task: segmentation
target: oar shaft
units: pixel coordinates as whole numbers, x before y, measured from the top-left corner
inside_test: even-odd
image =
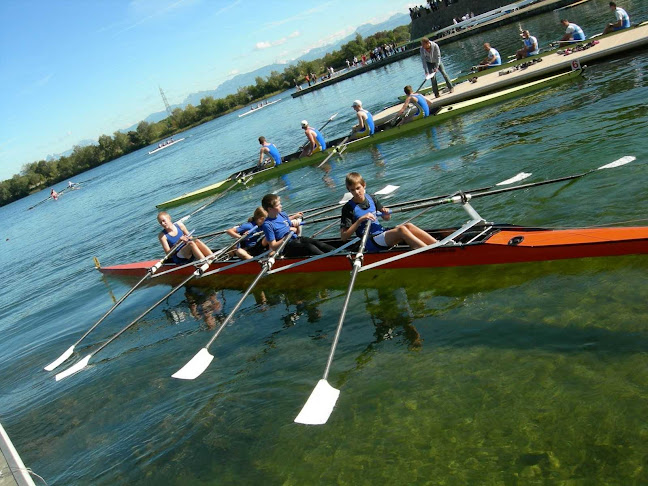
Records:
[[[243,302],[261,279],[272,267],[274,262],[274,258],[280,255],[283,250],[294,233],[291,231],[285,238],[277,250],[274,257],[272,257],[263,263],[263,267],[261,271],[245,291],[233,309],[206,345],[205,348],[209,348],[213,343],[221,332],[230,321]]]
[[[150,277],[150,273],[147,272],[145,276],[140,279],[133,287],[116,302],[91,328],[78,339],[74,345],[75,346],[77,345],[85,338],[102,322],[130,295],[146,280]]]
[[[354,260],[350,279],[342,309],[329,355],[323,377],[324,381],[327,379],[341,332],[352,293],[358,272],[361,266],[361,260],[371,227],[370,221],[367,222],[358,252]]]
[[[134,320],[114,335],[107,341],[100,346],[93,354],[97,353],[103,349],[116,339],[132,326],[138,322],[159,305],[181,288],[189,281],[196,276],[196,272],[188,277],[160,299],[154,304],[141,314]]]

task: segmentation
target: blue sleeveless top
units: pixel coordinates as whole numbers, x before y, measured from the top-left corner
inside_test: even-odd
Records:
[[[365,199],[369,202],[369,206],[367,209],[363,209],[355,202],[351,200],[346,203],[348,205],[352,208],[355,222],[362,216],[371,212],[376,214],[376,207],[372,198],[367,194],[365,194]],[[371,224],[370,235],[377,235],[384,232],[386,230],[376,221],[372,221]],[[356,235],[361,238],[363,237],[366,222],[358,226],[356,231]]]
[[[320,131],[312,127],[308,127],[308,130],[311,130],[315,135],[316,139],[320,146],[322,151],[326,149],[326,143],[324,138]]]
[[[411,95],[416,98],[419,109],[423,111],[424,117],[425,117],[429,116],[430,112],[428,104],[426,100],[422,94],[418,93],[415,93]]]
[[[366,125],[369,129],[370,134],[373,135],[375,130],[375,126],[373,118],[371,114],[371,113],[364,109],[362,109],[358,111],[365,113],[367,117],[366,121]],[[363,129],[360,133],[366,131],[366,127],[364,131]]]
[[[274,161],[276,166],[277,166],[281,164],[281,157],[279,152],[275,145],[271,143],[266,142],[263,146],[269,149],[269,154],[272,158]]]
[[[165,236],[170,246],[172,247],[179,241],[182,236],[184,236],[184,233],[176,222],[174,225],[175,226],[177,230],[177,234],[175,236],[171,236],[167,233],[165,231]]]

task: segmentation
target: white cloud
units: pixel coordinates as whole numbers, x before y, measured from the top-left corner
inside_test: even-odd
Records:
[[[281,45],[287,42],[288,38],[284,37],[277,40],[271,42],[265,41],[258,42],[254,45],[257,50],[261,50]]]
[[[300,32],[299,31],[295,31],[288,36],[290,38],[294,38],[299,36],[300,34]]]

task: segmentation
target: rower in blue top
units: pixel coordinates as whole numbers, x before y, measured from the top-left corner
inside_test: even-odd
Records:
[[[301,122],[301,126],[304,131],[308,141],[307,145],[304,148],[300,156],[309,156],[315,153],[326,150],[326,142],[323,136],[320,131],[314,128],[309,126],[308,121],[304,120]]]
[[[266,141],[265,137],[261,136],[258,140],[261,145],[259,160],[257,167],[264,168],[270,166],[273,162],[275,167],[280,165],[282,161],[280,153],[275,145]],[[264,156],[269,155],[272,161],[264,162]]]
[[[365,251],[370,253],[386,250],[400,243],[404,242],[412,248],[419,248],[436,243],[436,239],[426,232],[411,223],[406,223],[391,229],[385,229],[377,221],[376,212],[381,212],[383,219],[388,221],[391,216],[388,208],[382,206],[375,196],[369,196],[366,192],[366,184],[360,173],[352,172],[346,175],[346,187],[353,197],[342,209],[341,224],[341,239],[345,241],[349,240],[355,232],[358,237],[362,237],[367,223],[371,225],[370,234],[365,247]]]
[[[483,49],[487,52],[487,56],[479,63],[478,70],[481,71],[487,69],[491,67],[499,66],[502,64],[501,57],[499,53],[495,48],[491,47],[490,43],[487,42],[483,44]]]
[[[582,41],[586,39],[584,32],[581,27],[576,24],[570,22],[566,19],[562,19],[561,23],[566,29],[565,33],[559,42],[572,41]]]
[[[164,211],[158,213],[157,219],[163,230],[158,234],[158,238],[166,254],[168,254],[173,246],[180,241],[184,242],[177,249],[171,258],[174,263],[181,265],[188,263],[195,260],[201,260],[208,256],[212,255],[211,249],[199,239],[193,239],[189,234],[188,230],[182,222],[174,223],[171,218],[168,212]]]
[[[614,1],[609,2],[609,7],[614,13],[616,20],[614,23],[610,23],[604,28],[603,35],[607,34],[611,32],[629,28],[631,25],[629,16],[626,11],[622,8],[617,6],[617,5]]]
[[[245,260],[250,259],[261,254],[267,249],[262,235],[254,235],[262,230],[261,228],[267,216],[267,212],[262,207],[258,207],[254,212],[253,216],[245,223],[241,225],[232,227],[226,231],[229,236],[238,239],[245,234],[250,235],[242,241],[237,247],[234,252],[238,257]]]
[[[349,140],[356,140],[364,137],[368,135],[373,135],[375,130],[374,120],[370,112],[362,108],[362,102],[359,100],[355,100],[352,105],[353,109],[356,111],[358,122],[353,128],[353,133]]]
[[[262,225],[264,236],[270,250],[275,251],[282,244],[282,239],[292,231],[293,233],[290,240],[285,247],[284,251],[284,255],[288,257],[300,257],[314,255],[320,255],[334,250],[334,247],[316,239],[298,236],[301,228],[302,213],[298,213],[289,217],[282,209],[281,200],[279,196],[271,193],[264,196],[261,203],[263,208],[267,211],[267,216]]]
[[[429,116],[432,105],[425,96],[420,93],[414,93],[411,85],[404,86],[404,91],[407,96],[403,105],[399,111],[397,117],[402,116],[406,109],[412,104],[414,110],[410,110],[402,121],[404,123]]]

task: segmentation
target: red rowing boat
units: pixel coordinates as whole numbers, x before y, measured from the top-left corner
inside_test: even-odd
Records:
[[[380,266],[385,269],[430,268],[519,263],[527,262],[639,254],[648,253],[648,227],[624,227],[553,229],[486,223],[482,221],[473,221],[463,227],[429,231],[439,242],[433,248],[412,251],[406,246],[398,246],[384,252],[365,254],[362,271],[367,271]],[[300,273],[350,271],[351,265],[346,253],[355,249],[349,245],[337,254],[321,258],[278,258],[271,273]],[[243,264],[236,259],[213,262],[203,278],[207,278],[219,273],[223,275],[256,275],[259,271],[258,264],[250,263]],[[142,277],[158,260],[150,260],[136,263],[100,267],[101,272],[108,275],[131,277]],[[168,263],[160,269],[154,280],[177,281],[193,273],[196,268],[191,265],[183,267]],[[327,239],[326,242],[338,248],[344,246],[340,240]]]

